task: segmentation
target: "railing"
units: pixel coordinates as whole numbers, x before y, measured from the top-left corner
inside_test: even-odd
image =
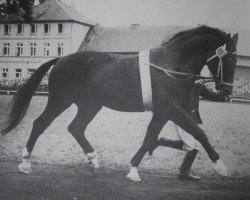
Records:
[[[15,90],[0,90],[0,95],[12,95],[16,93],[18,92]],[[36,90],[35,95],[43,96],[47,96],[48,94],[48,92],[46,91],[37,91]]]
[[[250,97],[246,96],[232,96],[229,100],[230,103],[236,102],[245,103],[250,103]],[[0,90],[0,95],[13,95],[18,92],[15,90]],[[40,96],[46,96],[50,93],[46,91],[37,91],[36,90],[35,95]],[[203,100],[201,97],[200,100]]]

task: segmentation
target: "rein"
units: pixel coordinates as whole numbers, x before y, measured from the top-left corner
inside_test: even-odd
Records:
[[[171,70],[166,69],[158,66],[151,63],[148,64],[153,67],[154,67],[154,68],[159,70],[163,72],[170,77],[174,79],[183,80],[189,80],[195,78],[196,80],[201,79],[206,80],[204,79],[214,80],[214,78],[212,77],[207,77],[193,74],[184,72],[179,72]],[[178,75],[187,76],[187,78],[177,78],[172,75],[173,74]]]
[[[216,78],[212,77],[208,77],[184,72],[179,72],[163,68],[151,63],[149,63],[149,66],[151,66],[163,72],[171,78],[179,80],[188,80],[192,79],[199,80],[207,80],[202,83],[209,82],[216,82],[216,81],[220,84],[222,84],[232,86],[233,84],[234,83],[223,82],[223,57],[228,54],[237,54],[237,52],[232,52],[232,53],[225,50],[225,45],[223,46],[219,46],[221,47],[217,48],[214,55],[207,59],[207,63],[216,58],[217,57],[219,58],[217,74]],[[187,78],[177,78],[172,75],[172,74],[176,75],[187,76]],[[220,80],[221,81],[217,81],[219,77],[219,73],[221,75]],[[220,73],[221,71],[221,74]]]

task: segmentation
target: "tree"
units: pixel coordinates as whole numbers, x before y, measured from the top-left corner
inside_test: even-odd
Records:
[[[34,3],[34,0],[19,0],[19,9],[23,9],[24,13],[24,16],[23,16],[25,20],[30,21],[32,20],[32,15],[31,17],[32,13],[32,7]]]
[[[18,15],[24,18],[25,20],[30,21],[32,20],[31,15],[32,17],[32,7],[34,4],[34,0],[0,0],[0,17],[1,17],[7,14],[13,14]],[[44,2],[46,0],[39,0],[40,3]]]
[[[7,12],[7,4],[2,1],[0,1],[0,17],[3,17]]]
[[[18,6],[16,1],[7,1],[7,11],[6,9],[7,13],[8,14],[14,14],[18,13]]]

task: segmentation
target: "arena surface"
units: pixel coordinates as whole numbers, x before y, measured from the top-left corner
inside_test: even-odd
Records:
[[[29,108],[27,115],[19,126],[6,136],[0,136],[0,199],[36,200],[60,199],[140,199],[144,200],[149,199],[239,199],[250,199],[250,123],[250,104],[223,103],[201,102],[200,111],[204,123],[202,126],[212,144],[225,162],[231,176],[227,178],[221,178],[214,173],[212,165],[205,152],[202,148],[192,169],[203,178],[200,182],[181,181],[177,179],[178,168],[184,156],[184,152],[162,147],[157,149],[151,157],[146,155],[140,164],[140,174],[143,181],[138,183],[130,182],[125,178],[129,168],[129,162],[142,143],[148,123],[151,117],[151,113],[122,113],[103,108],[86,130],[86,135],[99,157],[100,170],[94,174],[87,169],[85,157],[80,147],[66,129],[76,112],[76,108],[74,105],[67,110],[59,117],[54,122],[39,139],[32,154],[32,173],[27,175],[18,172],[17,167],[21,160],[21,151],[25,146],[31,130],[33,120],[41,114],[47,102],[47,97],[34,97]],[[12,96],[0,96],[0,129],[6,120],[7,107]],[[171,130],[171,126],[166,125],[160,135],[174,137]]]

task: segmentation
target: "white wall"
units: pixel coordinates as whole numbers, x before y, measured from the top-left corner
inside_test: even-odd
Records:
[[[86,35],[89,29],[89,27],[87,26],[79,25],[81,24],[72,23],[72,52],[76,52],[80,46]]]
[[[10,35],[3,35],[4,24],[0,24],[0,80],[3,80],[2,73],[2,68],[9,68],[9,77],[6,79],[15,79],[15,68],[21,68],[23,73],[22,78],[27,78],[27,69],[31,68],[37,68],[43,63],[49,60],[58,56],[58,52],[57,48],[59,43],[63,43],[63,56],[76,52],[76,51],[84,39],[89,27],[74,23],[63,23],[64,29],[62,34],[57,32],[57,23],[50,23],[51,27],[50,34],[45,34],[43,30],[44,23],[37,23],[37,34],[30,34],[30,24],[24,24],[24,32],[21,34],[17,34],[17,24],[11,24],[11,30]],[[23,43],[23,55],[16,57],[16,49],[17,43]],[[3,49],[4,43],[10,43],[10,55],[6,56],[3,55]],[[30,56],[30,43],[36,43],[36,56]],[[44,56],[44,43],[50,43],[50,56]]]
[[[0,76],[1,78],[0,80],[9,80],[16,79],[16,69],[22,69],[22,74],[20,78],[28,78],[28,69],[37,69],[42,63],[46,62],[51,59],[49,58],[45,59],[35,58],[31,59],[25,58],[21,59],[13,58],[4,58],[0,60],[0,68],[1,72]],[[3,68],[7,68],[9,69],[7,78],[3,78],[2,75],[2,70]]]

